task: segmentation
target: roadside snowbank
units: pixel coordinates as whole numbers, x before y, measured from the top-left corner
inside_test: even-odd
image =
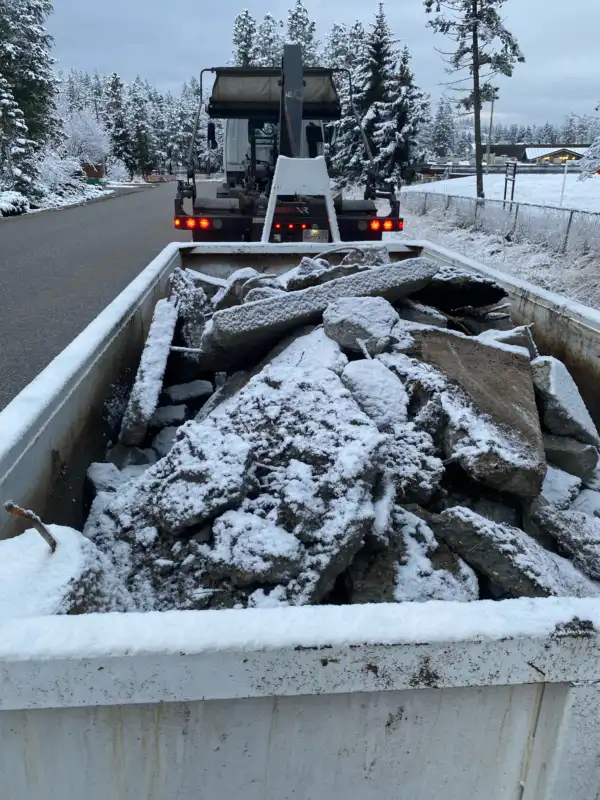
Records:
[[[472,258],[498,270],[519,277],[547,290],[561,294],[592,307],[600,308],[600,253],[591,253],[587,255],[571,256],[556,254],[536,244],[524,242],[509,242],[501,235],[492,235],[462,228],[456,228],[453,219],[436,211],[425,216],[413,215],[402,211],[406,226],[403,234],[389,234],[393,237],[404,239],[426,239]]]

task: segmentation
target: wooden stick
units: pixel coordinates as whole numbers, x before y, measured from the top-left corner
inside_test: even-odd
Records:
[[[18,518],[23,518],[28,520],[49,546],[52,553],[56,552],[57,542],[48,529],[37,515],[32,511],[24,509],[11,502],[6,502],[4,505],[5,510],[10,514]]]

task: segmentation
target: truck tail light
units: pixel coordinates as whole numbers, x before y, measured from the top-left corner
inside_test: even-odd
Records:
[[[196,221],[194,218],[190,217],[186,220],[186,227],[189,229],[194,229],[196,226]]]
[[[211,224],[209,219],[205,218],[201,218],[198,223],[199,227],[203,230],[205,230],[209,229]]]
[[[174,225],[176,228],[180,228],[181,226],[181,219],[180,219],[176,217],[174,219]]]
[[[394,226],[394,225],[392,220],[385,220],[383,224],[383,229],[386,231],[392,231]]]
[[[403,231],[404,229],[404,220],[402,219],[401,218],[398,222],[398,226],[397,226],[399,231]]]
[[[379,231],[381,228],[381,224],[380,220],[372,220],[370,223],[370,229],[373,231]]]

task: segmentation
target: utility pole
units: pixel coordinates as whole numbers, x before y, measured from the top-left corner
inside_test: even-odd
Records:
[[[491,148],[491,144],[493,132],[493,125],[494,111],[495,97],[491,102],[491,112],[488,133],[487,153],[486,160],[486,173],[489,173],[490,154]]]

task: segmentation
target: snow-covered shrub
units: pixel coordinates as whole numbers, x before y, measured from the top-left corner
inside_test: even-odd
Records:
[[[59,193],[66,187],[85,183],[85,176],[78,158],[64,155],[51,148],[46,148],[40,154],[38,165],[39,181],[45,193]]]
[[[18,192],[12,191],[4,191],[0,190],[0,217],[7,216],[12,216],[25,213],[29,210],[29,203],[26,197]]]
[[[117,183],[125,183],[129,182],[130,176],[129,172],[123,161],[111,155],[106,161],[106,176],[110,182]]]

